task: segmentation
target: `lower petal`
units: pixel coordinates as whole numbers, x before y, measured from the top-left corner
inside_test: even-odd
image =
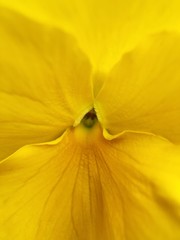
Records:
[[[180,166],[179,162],[180,150],[168,142],[151,136],[132,134],[127,134],[120,138],[110,141],[103,138],[101,129],[97,123],[92,129],[86,129],[81,125],[65,133],[60,139],[46,144],[26,146],[19,150],[0,164],[0,182],[1,186],[0,195],[0,240],[22,240],[26,239],[37,240],[57,240],[61,239],[74,240],[97,240],[101,239],[110,240],[117,240],[121,239],[130,240],[157,240],[176,240],[180,239],[179,221],[180,199],[179,174]]]

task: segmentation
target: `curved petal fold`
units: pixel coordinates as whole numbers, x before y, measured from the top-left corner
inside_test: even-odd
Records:
[[[148,38],[144,41],[134,50],[125,55],[119,63],[113,68],[106,81],[103,88],[97,97],[95,103],[101,121],[104,128],[108,130],[110,134],[117,134],[125,131],[146,132],[162,136],[174,142],[180,142],[180,71],[179,67],[180,61],[180,35],[173,33],[162,32],[164,33],[154,35]]]
[[[38,142],[42,142],[54,139],[61,135],[66,128],[73,125],[78,118],[91,108],[92,103],[91,68],[90,64],[88,60],[78,47],[75,40],[69,35],[61,30],[48,25],[39,24],[19,14],[1,7],[0,10],[0,30],[1,34],[0,41],[0,116],[0,159],[4,158],[23,145]]]

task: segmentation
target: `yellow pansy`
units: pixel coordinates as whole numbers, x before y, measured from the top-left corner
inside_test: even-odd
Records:
[[[180,5],[179,1],[132,0],[124,1],[118,0],[106,1],[96,0],[44,1],[0,0],[0,240],[165,240],[180,240],[180,68]]]

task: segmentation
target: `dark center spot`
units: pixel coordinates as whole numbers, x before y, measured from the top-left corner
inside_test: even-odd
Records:
[[[96,113],[94,109],[93,109],[87,113],[82,120],[82,124],[86,127],[89,128],[94,127],[92,126],[96,123],[97,119]]]

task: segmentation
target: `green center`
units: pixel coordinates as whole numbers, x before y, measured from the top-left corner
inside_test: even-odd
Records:
[[[96,122],[97,120],[97,118],[96,113],[94,109],[93,109],[87,113],[82,120],[82,124],[87,128],[92,128]]]

